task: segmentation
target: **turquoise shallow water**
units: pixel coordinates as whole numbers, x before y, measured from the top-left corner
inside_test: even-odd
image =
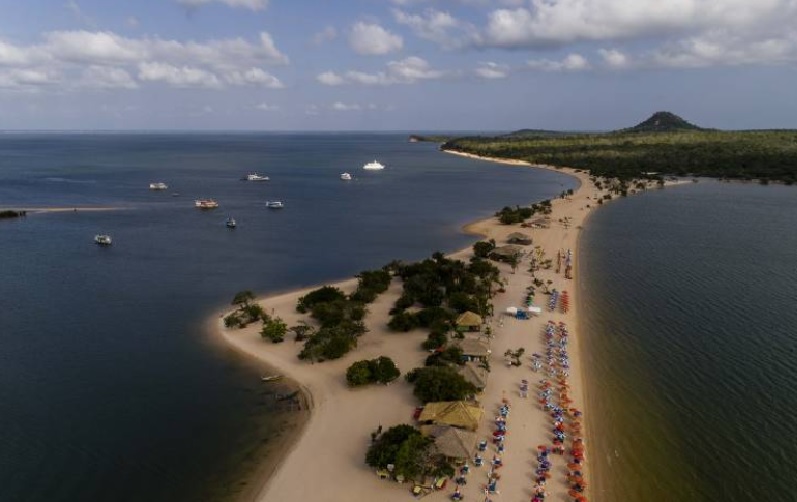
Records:
[[[107,205],[128,208],[121,211],[47,214],[0,222],[0,494],[1,502],[189,501],[214,499],[247,456],[270,434],[263,426],[271,411],[257,369],[207,342],[201,328],[207,316],[244,288],[266,293],[347,277],[396,259],[415,260],[437,251],[453,251],[474,240],[460,232],[460,226],[508,204],[524,204],[551,197],[576,184],[572,178],[557,173],[507,167],[440,153],[434,144],[410,144],[404,134],[16,134],[0,135],[0,206],[60,206]],[[222,207],[203,213],[192,206],[196,197],[215,197]],[[246,183],[238,179],[252,170],[271,177],[268,183]],[[111,233],[114,245],[101,249],[91,241],[96,233]],[[388,167],[380,173],[363,172],[360,166],[376,158]],[[285,210],[268,211],[263,204],[274,199],[285,201]],[[151,181],[167,182],[169,190],[160,193],[147,188]],[[231,232],[223,224],[231,214],[239,226]],[[346,184],[338,176],[346,170],[356,176]]]
[[[582,296],[585,300],[585,339],[590,393],[588,402],[595,432],[590,452],[599,459],[595,497],[602,501],[638,501],[797,500],[797,417],[797,237],[797,187],[730,184],[706,181],[615,201],[592,215],[581,241]]]

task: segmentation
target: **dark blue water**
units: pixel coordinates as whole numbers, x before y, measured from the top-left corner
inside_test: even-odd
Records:
[[[509,204],[522,204],[551,197],[576,185],[573,179],[556,173],[508,167],[442,154],[431,144],[408,144],[406,135],[308,134],[14,135],[0,136],[0,206],[113,206],[117,211],[38,214],[15,220],[0,220],[0,500],[5,502],[213,500],[224,496],[241,466],[268,437],[269,408],[255,367],[209,340],[201,327],[209,314],[243,288],[265,293],[346,277],[397,259],[412,260],[462,247],[474,239],[459,232],[462,224]],[[203,212],[192,207],[195,197],[216,197],[221,208]],[[268,183],[245,183],[238,179],[251,170],[272,177]],[[115,243],[102,249],[91,241],[96,233],[110,233]],[[375,158],[388,167],[382,172],[364,172],[359,167]],[[284,210],[267,210],[263,203],[271,198],[285,201]],[[166,181],[170,189],[158,193],[147,188],[151,181]],[[231,231],[224,227],[226,216],[235,216],[239,226]],[[345,170],[356,176],[350,183],[338,179]]]
[[[597,499],[604,501],[696,501],[797,500],[797,384],[797,187],[730,184],[703,182],[614,201],[592,215],[580,245],[586,317],[582,331],[586,340],[591,391],[588,403],[593,420],[591,453],[597,457]]]

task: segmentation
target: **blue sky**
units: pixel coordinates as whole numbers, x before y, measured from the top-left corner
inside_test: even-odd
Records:
[[[699,125],[722,128],[797,127],[797,0],[140,0],[133,2],[105,0],[0,0],[0,129],[233,129],[256,130],[504,130],[530,128],[598,130],[630,126],[658,110],[670,110]]]

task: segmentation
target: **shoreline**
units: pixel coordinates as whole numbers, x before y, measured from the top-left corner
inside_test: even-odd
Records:
[[[217,313],[208,325],[212,333],[240,352],[254,358],[293,381],[309,405],[309,417],[287,434],[282,456],[269,455],[255,471],[256,480],[241,496],[241,500],[341,500],[350,496],[346,485],[356,484],[362,499],[378,497],[387,501],[406,499],[409,486],[380,481],[363,463],[369,434],[378,425],[390,426],[411,421],[410,415],[417,404],[406,383],[360,389],[349,389],[345,383],[345,368],[356,360],[388,355],[394,359],[403,373],[422,364],[426,355],[419,347],[427,331],[417,330],[404,334],[392,333],[386,329],[387,312],[401,293],[395,280],[390,289],[370,305],[366,323],[370,331],[363,336],[357,349],[340,360],[314,364],[300,362],[296,356],[299,346],[289,339],[278,346],[262,340],[254,327],[238,330],[225,329]],[[575,367],[570,370],[574,402],[583,411],[585,407],[586,381],[580,342],[582,321],[579,312],[578,246],[581,227],[598,204],[582,205],[585,197],[592,201],[606,193],[595,188],[585,171],[548,166],[534,166],[525,161],[482,157],[461,152],[443,151],[450,154],[508,165],[545,169],[575,177],[581,183],[570,198],[552,199],[553,209],[551,228],[545,230],[527,229],[499,224],[494,216],[466,224],[462,229],[465,234],[503,241],[507,234],[520,230],[533,236],[536,244],[543,244],[549,257],[561,248],[575,251],[573,266],[575,279],[564,280],[547,273],[538,273],[540,277],[549,275],[557,280],[553,287],[570,290],[572,303],[568,314],[545,313],[531,322],[508,319],[506,328],[501,314],[507,305],[517,304],[532,276],[521,266],[516,273],[510,273],[507,265],[498,265],[507,281],[506,291],[493,299],[497,316],[492,320],[493,336],[492,370],[486,390],[479,398],[488,414],[493,412],[492,405],[511,392],[513,406],[518,402],[515,381],[522,376],[534,378],[535,374],[501,367],[499,355],[508,344],[516,348],[519,335],[528,333],[524,328],[536,325],[541,332],[546,320],[567,321],[572,333],[570,351]],[[502,492],[519,491],[529,498],[528,464],[535,459],[522,445],[512,441],[504,458],[507,466],[501,471],[504,478]],[[290,327],[303,317],[294,310],[297,298],[319,286],[314,286],[258,298],[258,303],[280,316]],[[550,418],[538,406],[520,402],[522,419],[523,433],[536,443],[549,441]],[[553,479],[549,499],[568,500],[566,483]],[[302,473],[310,472],[325,492],[316,493],[302,481]],[[328,283],[350,293],[356,285],[356,278]],[[473,251],[469,246],[446,255],[454,259],[467,259]],[[430,494],[430,500],[446,500],[450,489]],[[478,432],[489,435],[490,425],[483,420]],[[589,445],[591,420],[584,420]],[[557,224],[563,217],[572,219],[572,225]],[[543,351],[536,345],[527,353]],[[465,490],[480,493],[475,485]]]

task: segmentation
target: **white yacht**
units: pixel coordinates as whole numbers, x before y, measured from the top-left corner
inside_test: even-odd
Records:
[[[363,166],[364,171],[365,170],[382,170],[386,167],[377,161],[375,160]]]
[[[340,175],[340,179],[345,181],[352,180],[352,178],[351,174],[345,172]]]
[[[103,246],[108,246],[112,244],[112,239],[109,235],[103,234],[98,234],[94,236],[94,240],[96,244]]]
[[[149,189],[154,190],[164,190],[168,189],[168,185],[166,183],[160,182],[153,182],[149,184]]]
[[[202,209],[213,209],[219,206],[217,202],[213,199],[196,199],[195,202],[195,207]]]
[[[266,203],[266,207],[272,209],[279,209],[284,208],[284,203],[281,201],[267,201]]]
[[[251,173],[246,175],[245,180],[248,181],[268,181],[270,177],[266,176],[260,175],[257,173]]]

